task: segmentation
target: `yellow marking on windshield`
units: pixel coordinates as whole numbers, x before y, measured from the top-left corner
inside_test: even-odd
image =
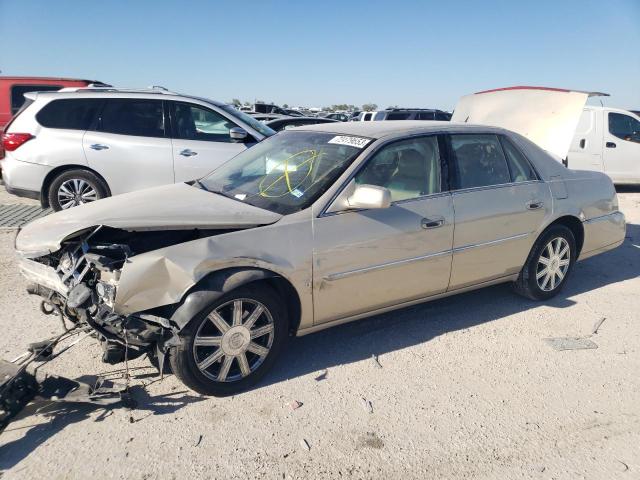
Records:
[[[263,184],[269,176],[268,174],[263,177],[258,186],[260,196],[270,198],[278,198],[290,193],[292,194],[310,175],[313,169],[314,161],[322,155],[325,154],[314,150],[304,150],[287,157],[284,161],[284,172],[266,187]],[[306,174],[297,185],[292,186],[289,174],[289,162],[294,158],[305,153],[310,155],[310,157],[299,164],[295,165],[296,171],[305,165],[310,164]],[[283,179],[288,190],[281,194],[270,194],[270,191],[274,189]]]

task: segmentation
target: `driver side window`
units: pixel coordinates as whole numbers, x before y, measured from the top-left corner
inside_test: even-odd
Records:
[[[227,118],[220,114],[211,110],[191,104],[181,103],[174,103],[173,118],[173,127],[174,133],[173,138],[185,140],[193,140],[223,142],[231,142],[230,133],[230,129],[237,126]]]
[[[616,137],[625,140],[640,143],[640,122],[631,116],[618,113],[608,113],[609,132]]]
[[[416,198],[427,195],[441,192],[440,169],[440,157],[436,135],[428,137],[414,138],[396,142],[384,147],[373,156],[355,178],[356,184],[364,184],[384,187],[390,189],[392,202]]]

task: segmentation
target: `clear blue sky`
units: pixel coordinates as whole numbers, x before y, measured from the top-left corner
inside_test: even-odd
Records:
[[[3,75],[65,76],[97,79],[119,86],[163,85],[173,90],[206,96],[222,101],[255,99],[306,106],[374,102],[383,108],[390,105],[453,108],[461,95],[484,89],[521,84],[604,91],[613,95],[604,102],[611,106],[640,109],[640,0],[472,1],[340,1],[326,0],[268,1],[64,1],[0,0],[0,69]]]

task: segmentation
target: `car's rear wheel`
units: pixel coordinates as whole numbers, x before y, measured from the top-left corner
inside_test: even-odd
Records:
[[[533,246],[527,261],[514,285],[517,292],[529,298],[536,300],[542,300],[550,298],[558,294],[564,286],[572,270],[577,255],[575,239],[571,230],[563,225],[553,225],[540,236]]]
[[[54,178],[50,185],[48,193],[49,204],[54,211],[58,211],[98,200],[108,196],[108,189],[104,181],[95,174],[87,170],[77,169],[64,171]]]
[[[231,395],[248,389],[261,379],[269,370],[285,343],[288,333],[288,319],[280,298],[274,290],[263,284],[243,286],[225,295],[191,320],[181,333],[183,340],[181,345],[173,348],[170,354],[170,363],[172,370],[181,381],[190,388],[201,394],[217,396]]]

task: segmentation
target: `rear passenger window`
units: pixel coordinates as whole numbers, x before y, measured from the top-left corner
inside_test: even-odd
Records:
[[[100,99],[88,99],[65,99],[53,100],[42,108],[36,115],[36,119],[40,125],[49,128],[80,130],[87,130],[90,126],[102,102]]]
[[[451,144],[454,155],[454,181],[456,189],[460,189],[505,184],[511,182],[508,166],[500,144],[496,135],[488,134],[457,134],[451,136]]]
[[[107,99],[101,113],[98,125],[98,131],[117,134],[146,137],[165,137],[165,130],[163,108],[163,104],[161,100],[128,99]]]
[[[356,184],[366,184],[384,187],[390,189],[392,201],[406,200],[440,192],[440,160],[437,137],[431,136],[429,137],[415,138],[396,142],[382,149],[373,156],[355,178]]]
[[[511,176],[512,182],[520,182],[537,180],[536,174],[528,160],[524,156],[507,138],[501,136],[501,141],[507,160]]]

